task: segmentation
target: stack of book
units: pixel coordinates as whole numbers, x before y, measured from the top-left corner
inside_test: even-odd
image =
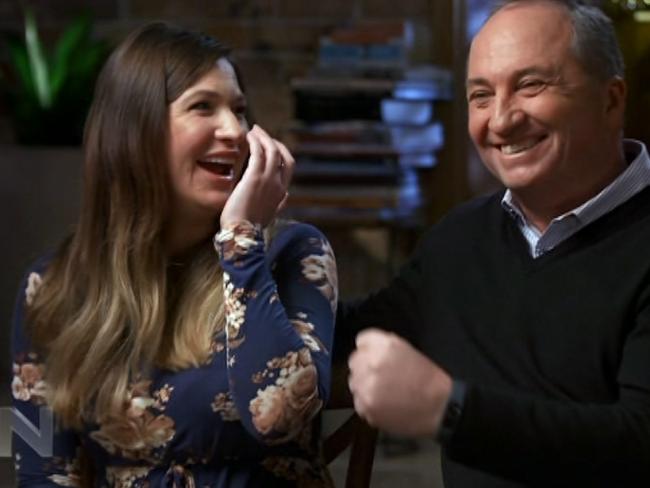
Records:
[[[298,160],[294,180],[291,203],[294,207],[312,205],[344,208],[389,209],[409,212],[422,205],[422,193],[419,188],[421,170],[433,167],[436,163],[436,152],[444,145],[444,128],[435,118],[434,106],[436,101],[449,99],[451,95],[451,76],[449,71],[432,65],[409,66],[408,54],[410,40],[408,23],[400,22],[384,25],[377,24],[334,33],[321,41],[318,63],[308,77],[292,80],[292,92],[294,96],[295,120],[292,129],[294,144],[292,149]]]

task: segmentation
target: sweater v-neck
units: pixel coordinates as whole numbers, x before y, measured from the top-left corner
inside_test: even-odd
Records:
[[[531,255],[529,246],[515,220],[497,203],[502,223],[500,227],[504,233],[503,240],[506,245],[510,246],[525,273],[534,273],[551,263],[599,242],[616,232],[624,230],[640,220],[650,217],[650,187],[647,187],[620,205],[585,226],[550,250],[535,258]]]

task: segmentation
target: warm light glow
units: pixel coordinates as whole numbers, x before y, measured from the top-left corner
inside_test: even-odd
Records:
[[[638,22],[650,22],[650,10],[642,10],[634,12],[634,20]]]
[[[609,3],[616,6],[621,9],[629,11],[644,11],[650,7],[650,0],[609,0]]]

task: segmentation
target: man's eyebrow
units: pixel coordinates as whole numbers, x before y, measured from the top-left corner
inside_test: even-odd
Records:
[[[553,76],[556,72],[555,67],[548,67],[532,66],[515,72],[515,77],[518,79],[528,75],[536,75],[540,76],[549,77]]]
[[[529,75],[534,75],[546,77],[553,77],[557,71],[552,67],[531,66],[518,70],[513,73],[512,78],[517,80]],[[466,88],[469,88],[477,86],[490,86],[491,84],[486,78],[480,77],[468,78],[466,82]]]
[[[468,88],[476,86],[488,86],[491,84],[484,78],[470,78],[466,80],[466,88]]]

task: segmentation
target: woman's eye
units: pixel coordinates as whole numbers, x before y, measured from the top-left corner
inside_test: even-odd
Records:
[[[194,103],[190,106],[190,110],[207,111],[211,109],[211,105],[209,102],[205,101],[199,101]]]
[[[237,117],[241,119],[245,119],[247,114],[247,107],[244,105],[236,105],[238,106],[233,107],[232,111]]]

